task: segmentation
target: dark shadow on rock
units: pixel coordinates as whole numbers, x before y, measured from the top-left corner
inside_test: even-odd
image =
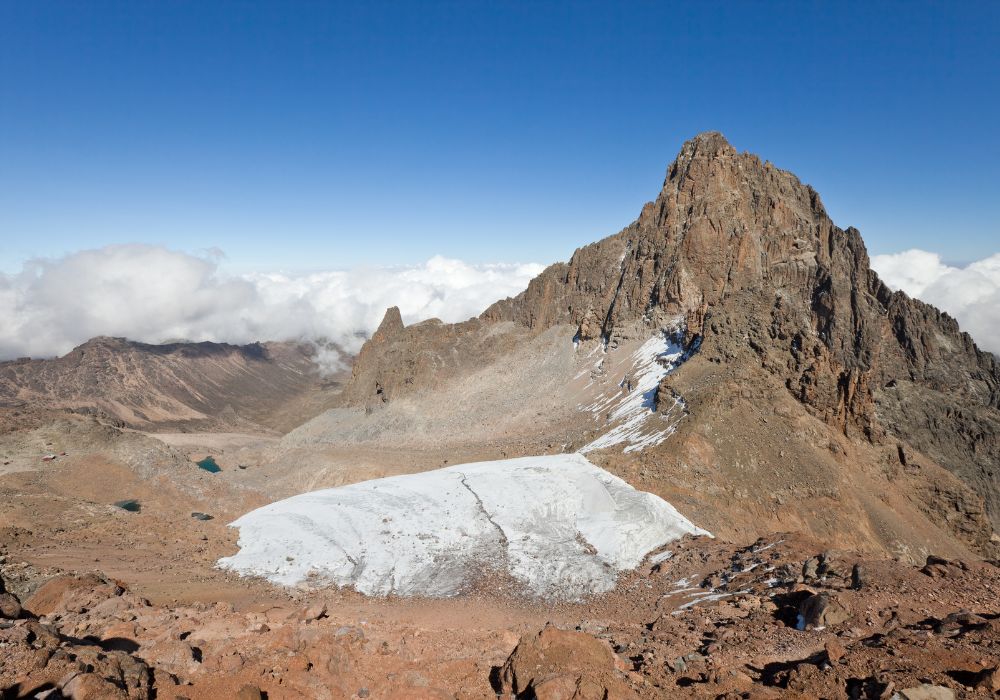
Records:
[[[887,685],[879,682],[873,677],[865,678],[851,678],[847,680],[845,689],[849,700],[881,700],[886,691]]]
[[[978,672],[963,670],[956,670],[952,671],[947,671],[946,674],[954,680],[964,686],[971,688],[976,686],[980,681],[982,677],[982,673]]]
[[[49,697],[60,698],[64,697],[58,691],[56,685],[51,682],[46,682],[42,684],[28,689],[22,689],[20,684],[4,689],[0,689],[0,700],[26,700],[30,698],[34,698],[39,694],[48,691],[56,691]]]
[[[489,681],[492,688],[498,695],[502,693],[503,687],[501,676],[502,670],[502,666],[492,666],[489,675]]]
[[[114,637],[101,640],[98,643],[101,648],[106,651],[123,651],[131,654],[139,650],[140,646],[135,640],[119,637]]]
[[[792,592],[776,594],[772,597],[772,601],[777,605],[777,609],[773,614],[774,618],[789,627],[797,628],[798,622],[798,618],[800,606],[811,594],[809,591],[794,591]]]
[[[747,668],[760,675],[760,682],[767,686],[782,688],[787,688],[789,673],[802,664],[810,664],[819,666],[827,661],[826,651],[820,651],[805,658],[783,662],[774,662],[766,664],[763,668],[757,668],[747,664]]]

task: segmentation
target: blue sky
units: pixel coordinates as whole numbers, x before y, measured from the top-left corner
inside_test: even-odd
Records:
[[[620,230],[653,197],[682,142],[701,130],[722,130],[737,148],[758,153],[817,187],[837,224],[858,226],[874,254],[922,247],[956,263],[987,257],[1000,246],[1000,3],[719,3],[459,2],[377,3],[143,2],[0,2],[0,270],[14,271],[25,259],[131,241],[191,251],[220,247],[233,270],[326,269],[365,264],[409,264],[440,254],[473,262],[551,261],[568,258],[574,248]]]

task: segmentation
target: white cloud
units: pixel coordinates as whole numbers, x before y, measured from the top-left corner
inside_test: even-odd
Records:
[[[32,260],[17,274],[0,274],[0,360],[27,355],[38,357],[60,355],[96,335],[113,335],[153,343],[179,339],[241,343],[264,340],[325,338],[352,352],[359,350],[364,338],[374,330],[388,306],[398,305],[407,324],[435,316],[451,323],[477,315],[493,301],[520,292],[544,267],[537,264],[475,265],[437,256],[418,266],[340,270],[301,275],[269,274],[231,276],[218,269],[218,252],[199,257],[150,245],[119,245],[74,253],[61,258]],[[334,367],[338,358],[328,352],[323,355],[325,365]]]
[[[0,273],[0,360],[23,356],[43,357],[61,355],[95,335],[115,335],[152,343],[181,339],[241,343],[265,340],[325,338],[354,353],[377,326],[387,306],[398,305],[407,324],[435,316],[450,323],[475,316],[496,300],[520,292],[544,267],[537,264],[476,265],[437,256],[420,265],[388,268],[360,268],[295,275],[276,273],[235,276],[220,270],[221,251],[207,251],[198,256],[149,245],[121,245],[77,252],[61,258],[32,260],[15,274]],[[894,254],[873,256],[872,265],[889,287],[901,289],[952,314],[984,349],[1000,353],[1000,253],[961,268],[944,264],[938,254],[915,249]],[[329,350],[320,354],[324,367],[336,368],[339,355]]]
[[[957,319],[962,329],[969,332],[982,349],[1000,354],[1000,253],[962,267],[955,267],[944,264],[936,253],[914,249],[899,253],[873,256],[871,263],[882,279],[893,289],[901,289],[911,296],[918,298],[941,309]]]

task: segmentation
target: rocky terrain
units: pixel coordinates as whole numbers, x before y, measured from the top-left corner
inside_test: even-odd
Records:
[[[860,234],[832,224],[815,192],[797,178],[707,132],[686,143],[656,197],[630,226],[547,269],[519,297],[498,301],[478,318],[454,325],[431,320],[406,326],[393,308],[347,370],[324,377],[310,347],[290,343],[145,345],[119,339],[96,338],[62,358],[0,363],[0,698],[541,698],[861,698],[902,700],[995,697],[1000,688],[1000,369],[947,315],[885,287],[870,269]],[[623,550],[621,523],[629,521],[626,499],[661,526],[668,511],[693,526],[645,544],[623,571],[609,570]],[[373,577],[369,595],[329,585],[305,557],[324,546],[348,585]],[[566,550],[599,575],[600,586],[558,594]],[[425,549],[434,566],[416,566],[423,595],[397,596],[397,568],[410,552]],[[245,577],[218,565],[252,555],[254,545],[266,545],[267,569]],[[548,582],[543,591],[526,589],[512,561],[527,551]],[[522,456],[561,471],[516,483],[507,468]],[[461,570],[469,547],[505,565]],[[469,481],[469,462],[502,461],[501,470]],[[622,495],[608,518],[600,506],[610,484]],[[308,585],[274,584],[285,569]],[[429,529],[419,516],[429,508],[440,525]],[[248,542],[229,523],[251,523]],[[260,515],[279,514],[281,532]],[[585,466],[603,485],[580,478]]]
[[[211,429],[276,430],[284,432],[337,403],[343,372],[322,376],[315,362],[316,348],[308,344],[270,342],[239,346],[211,342],[153,345],[100,336],[85,343],[61,358],[36,360],[24,359],[0,363],[0,405],[11,407],[38,406],[92,413],[129,427],[143,429]]]
[[[257,601],[157,603],[100,574],[72,575],[13,562],[8,553],[0,570],[7,591],[0,594],[0,683],[6,697],[133,698],[550,698],[987,698],[1000,692],[1000,569],[990,564],[932,558],[920,567],[817,549],[819,544],[791,535],[777,535],[745,547],[696,538],[678,544],[673,559],[642,567],[621,581],[616,590],[579,604],[548,605],[504,597],[488,590],[446,600],[370,599],[333,591],[305,597],[260,589]]]

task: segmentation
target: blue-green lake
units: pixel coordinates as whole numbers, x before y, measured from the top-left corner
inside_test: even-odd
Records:
[[[197,462],[198,467],[210,473],[217,473],[222,471],[217,463],[212,456],[209,456]]]

